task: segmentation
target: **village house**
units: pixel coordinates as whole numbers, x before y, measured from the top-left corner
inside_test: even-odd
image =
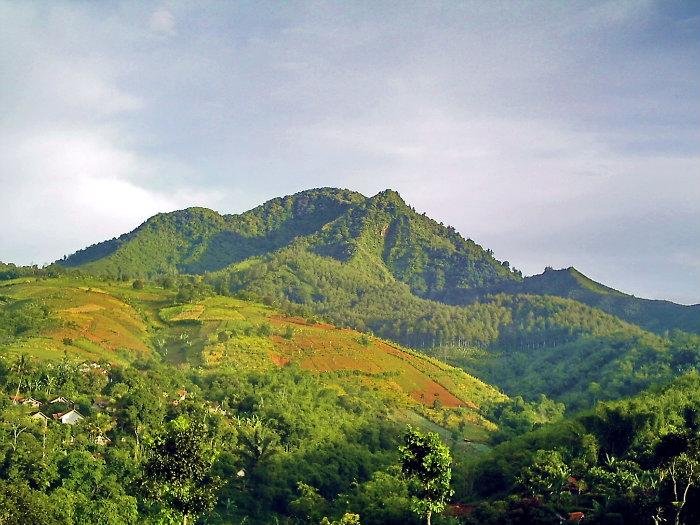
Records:
[[[14,395],[10,396],[10,401],[11,399],[12,403],[16,405],[21,403],[24,399],[24,397],[20,395]]]
[[[111,443],[111,440],[107,437],[101,434],[95,438],[95,443],[99,446],[105,446]]]
[[[85,418],[76,410],[74,409],[65,413],[57,413],[52,415],[53,418],[61,422],[61,424],[66,424],[73,425],[81,420]]]
[[[47,424],[50,419],[50,418],[41,412],[37,412],[30,416],[30,418],[36,420],[41,421],[45,424]]]
[[[187,390],[183,389],[179,389],[176,393],[177,397],[178,398],[171,402],[173,406],[178,406],[181,402],[185,400],[188,394]]]
[[[68,399],[62,396],[60,396],[50,401],[50,404],[65,404],[69,405],[73,403]]]
[[[31,397],[25,399],[20,403],[25,406],[30,406],[34,408],[39,408],[42,404],[41,402]]]

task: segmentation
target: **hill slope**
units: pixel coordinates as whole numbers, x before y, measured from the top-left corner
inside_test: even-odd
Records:
[[[452,228],[443,226],[410,208],[395,191],[387,190],[369,198],[348,190],[321,188],[274,199],[241,215],[221,215],[211,210],[196,208],[156,215],[128,234],[81,250],[59,262],[66,267],[78,267],[89,273],[114,276],[153,276],[165,273],[179,272],[200,274],[218,270],[253,257],[272,254],[283,248],[303,244],[313,253],[345,263],[355,258],[369,258],[385,273],[410,286],[412,292],[418,296],[438,299],[454,290],[466,290],[519,277],[473,241],[464,239]]]
[[[0,346],[5,354],[23,354],[40,359],[61,359],[65,353],[87,359],[119,363],[150,355],[158,356],[176,366],[196,366],[211,370],[226,369],[270,373],[281,367],[295,366],[318,375],[327,383],[339,387],[348,382],[379,392],[389,403],[454,429],[459,428],[472,439],[484,439],[492,424],[479,415],[480,404],[505,399],[503,395],[488,385],[458,369],[396,345],[352,330],[285,315],[267,306],[227,297],[213,296],[181,304],[175,303],[175,292],[152,286],[137,290],[125,283],[63,277],[52,279],[7,281],[0,286],[0,324],[7,332],[0,334]]]
[[[151,276],[181,272],[200,274],[218,292],[275,306],[279,310],[304,317],[316,316],[340,326],[347,326],[422,350],[487,379],[513,394],[534,396],[542,392],[580,408],[600,399],[632,394],[656,381],[665,380],[697,364],[700,348],[697,337],[667,332],[676,329],[700,331],[698,308],[638,299],[590,280],[572,268],[523,279],[520,274],[494,259],[490,252],[448,228],[416,212],[390,189],[369,198],[347,190],[321,188],[275,199],[241,215],[224,216],[198,207],[153,217],[130,234],[80,251],[60,263],[86,273],[116,277]]]
[[[669,301],[641,299],[616,290],[594,281],[572,267],[559,270],[547,269],[544,273],[526,278],[521,282],[505,284],[497,287],[498,290],[513,293],[544,294],[574,299],[617,316],[627,321],[658,333],[675,329],[696,333],[700,333],[700,305],[686,306],[673,303]]]

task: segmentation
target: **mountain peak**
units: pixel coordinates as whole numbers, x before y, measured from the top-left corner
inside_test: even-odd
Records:
[[[390,201],[399,202],[405,204],[405,202],[399,193],[399,192],[390,188],[388,188],[378,193],[372,197],[373,199]]]
[[[376,208],[397,210],[408,209],[409,207],[397,191],[390,189],[385,189],[372,197],[367,201],[370,203]]]

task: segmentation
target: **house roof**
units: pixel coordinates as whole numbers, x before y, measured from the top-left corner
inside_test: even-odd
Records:
[[[72,414],[74,414],[80,419],[84,419],[84,417],[76,410],[74,409],[64,413],[56,413],[51,415],[54,419],[63,421],[63,418]]]

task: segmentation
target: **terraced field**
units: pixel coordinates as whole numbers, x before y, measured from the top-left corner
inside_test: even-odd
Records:
[[[38,359],[60,359],[67,353],[87,359],[121,362],[148,355],[158,355],[175,366],[195,366],[207,368],[228,367],[244,371],[267,371],[286,366],[296,366],[320,375],[340,388],[349,381],[380,391],[401,406],[445,427],[470,428],[472,437],[479,439],[494,426],[479,415],[478,408],[482,403],[506,398],[490,386],[455,368],[390,342],[351,330],[296,317],[287,316],[269,307],[229,297],[215,296],[185,304],[174,304],[174,292],[153,286],[136,291],[129,283],[107,282],[91,279],[62,278],[11,282],[0,288],[0,295],[11,301],[32,301],[48,308],[53,321],[47,329],[2,345],[2,354],[25,353]]]

